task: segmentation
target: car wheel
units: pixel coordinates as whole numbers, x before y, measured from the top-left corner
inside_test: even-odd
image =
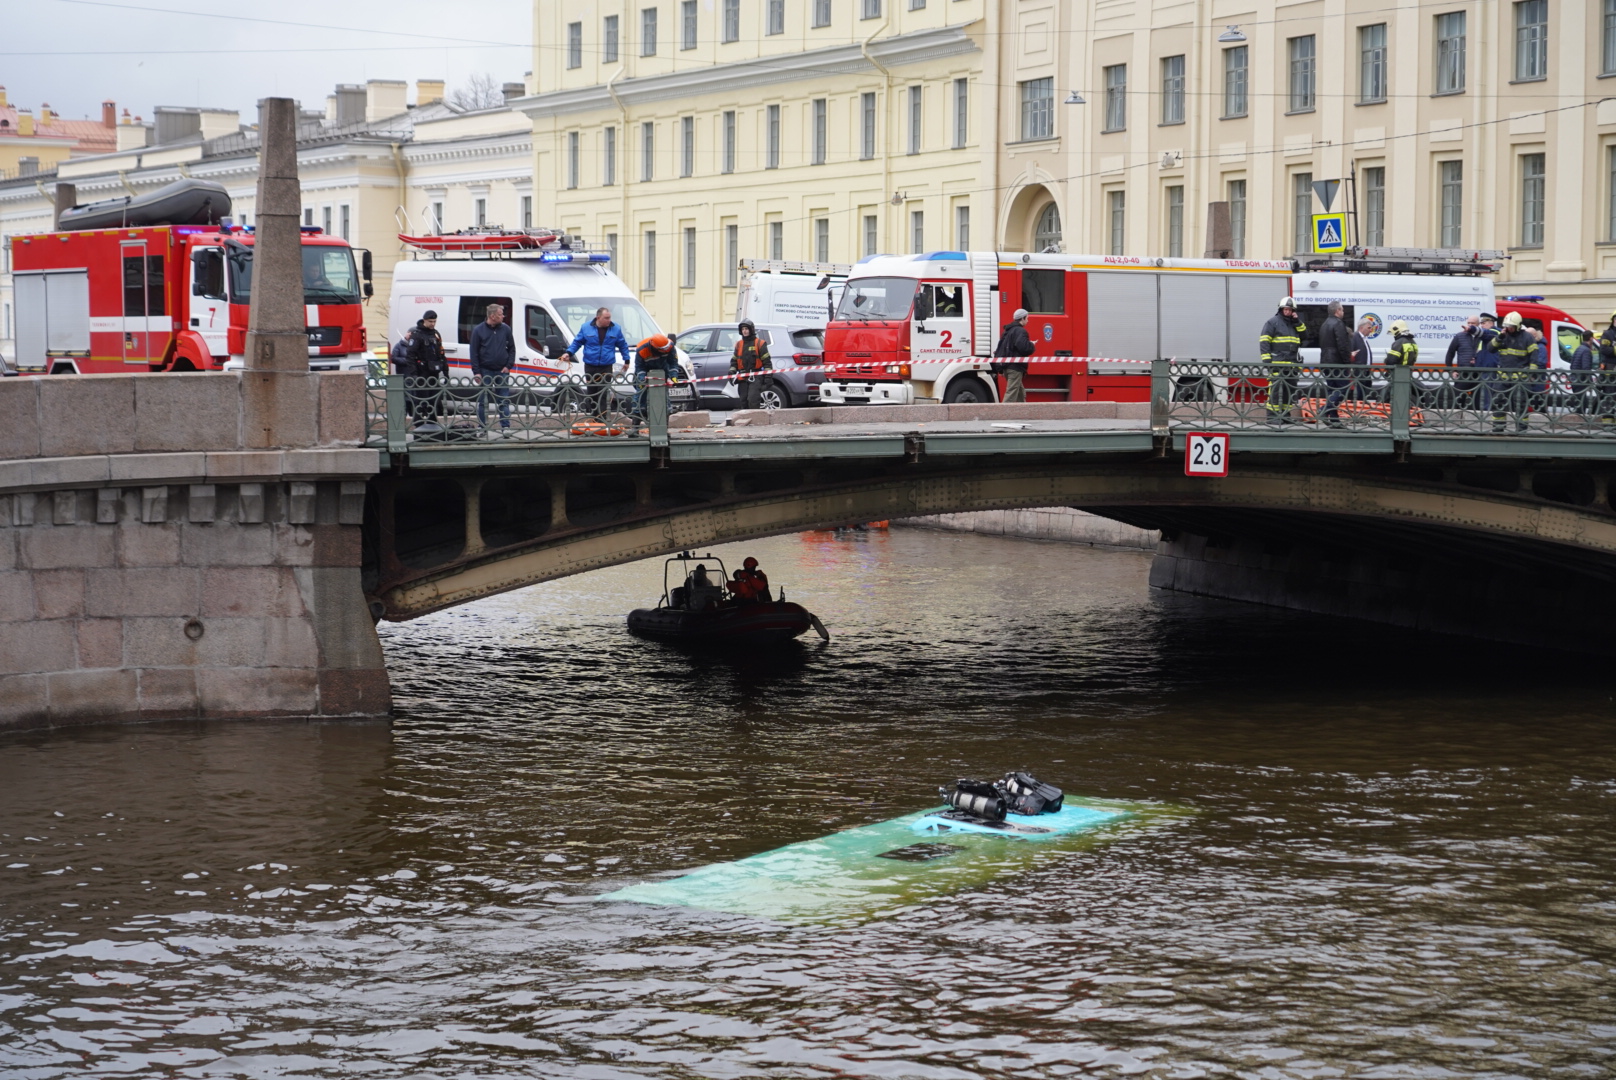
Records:
[[[980,379],[968,376],[955,379],[945,391],[944,402],[950,404],[984,404],[993,402],[993,396]]]
[[[792,407],[789,392],[776,386],[770,386],[761,391],[759,398],[760,408],[770,411]]]

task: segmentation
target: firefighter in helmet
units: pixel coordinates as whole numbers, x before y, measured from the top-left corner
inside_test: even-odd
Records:
[[[728,374],[739,379],[740,404],[742,408],[751,409],[760,408],[766,381],[770,381],[773,377],[764,373],[772,370],[772,362],[767,343],[761,339],[752,320],[747,319],[740,322],[738,328],[740,336],[735,345]]]
[[[646,416],[646,377],[649,372],[661,371],[670,383],[681,374],[675,341],[672,336],[658,332],[642,340],[635,349],[634,381],[637,388],[633,406],[634,415],[642,419]]]
[[[1282,301],[1277,312],[1263,325],[1259,338],[1260,359],[1269,366],[1267,407],[1269,424],[1280,425],[1293,422],[1291,412],[1297,398],[1300,369],[1300,343],[1306,327],[1297,312],[1294,298],[1286,297]]]
[[[1494,396],[1492,420],[1494,433],[1504,432],[1507,418],[1514,416],[1516,431],[1526,431],[1530,400],[1529,383],[1535,359],[1539,354],[1536,343],[1529,331],[1523,327],[1523,318],[1517,310],[1505,314],[1502,332],[1495,343],[1498,357],[1498,391]]]

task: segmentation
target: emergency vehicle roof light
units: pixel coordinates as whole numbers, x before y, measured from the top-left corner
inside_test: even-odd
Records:
[[[1518,302],[1540,303],[1544,301],[1545,297],[1541,295],[1514,295],[1501,298],[1507,301]]]
[[[928,253],[922,257],[922,261],[965,261],[967,256],[964,252],[954,251],[939,251]]]
[[[300,227],[300,232],[307,234],[317,234],[323,231],[319,226],[313,226],[305,225]]]

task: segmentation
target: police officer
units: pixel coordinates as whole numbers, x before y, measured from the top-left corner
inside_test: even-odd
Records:
[[[1262,361],[1270,367],[1267,407],[1269,423],[1275,426],[1293,422],[1290,414],[1297,396],[1299,376],[1301,335],[1307,328],[1298,315],[1294,299],[1286,296],[1275,314],[1263,325],[1259,339],[1259,348]]]
[[[767,344],[758,336],[753,320],[747,319],[739,323],[740,338],[736,342],[728,373],[733,377],[738,377],[741,407],[748,409],[760,408],[765,380],[773,378],[762,373],[772,370],[772,362]]]
[[[428,309],[409,332],[401,373],[414,378],[406,380],[406,392],[415,421],[422,424],[435,422],[437,411],[438,391],[434,389],[448,374],[447,360],[440,333],[436,330],[437,312]]]
[[[1503,322],[1504,328],[1496,342],[1499,372],[1497,392],[1494,396],[1492,416],[1494,433],[1503,433],[1507,417],[1514,415],[1516,431],[1526,431],[1529,405],[1528,381],[1533,359],[1537,353],[1537,343],[1523,325],[1520,313],[1512,311],[1505,316]]]

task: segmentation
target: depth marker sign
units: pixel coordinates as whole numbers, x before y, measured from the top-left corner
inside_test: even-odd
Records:
[[[1188,433],[1186,437],[1184,471],[1187,476],[1224,477],[1228,475],[1229,437],[1226,433]]]

